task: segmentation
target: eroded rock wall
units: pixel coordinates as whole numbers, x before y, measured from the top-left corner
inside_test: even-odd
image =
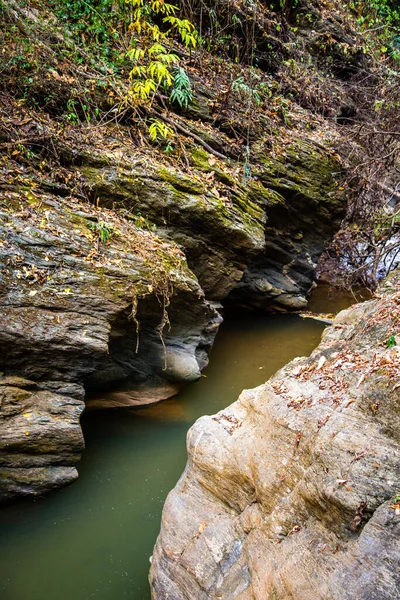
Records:
[[[400,512],[396,499],[400,474],[399,381],[400,370],[399,347],[391,345],[400,338],[398,319],[400,312],[400,277],[399,272],[379,290],[378,298],[341,312],[324,334],[320,346],[307,358],[298,358],[281,370],[263,386],[243,392],[238,401],[216,415],[199,419],[188,433],[188,462],[184,473],[165,503],[161,531],[154,551],[150,580],[154,600],[168,597],[173,600],[249,599],[340,600],[355,598],[362,600],[393,600],[399,596]]]
[[[294,138],[285,148],[283,157],[278,159],[268,155],[261,140],[257,147],[257,153],[261,166],[257,174],[262,185],[274,194],[266,206],[265,249],[247,266],[241,280],[228,297],[228,303],[252,309],[271,310],[302,310],[307,304],[307,298],[314,284],[317,264],[321,255],[340,226],[345,210],[345,199],[340,191],[337,177],[339,168],[337,158],[314,142]]]
[[[292,309],[302,308],[314,278],[316,259],[339,224],[344,202],[333,174],[336,162],[330,151],[297,141],[292,144],[280,159],[265,161],[256,177],[243,183],[234,171],[195,147],[192,157],[194,171],[191,176],[156,163],[137,164],[128,143],[124,161],[101,148],[77,151],[76,161],[83,164],[69,172],[92,203],[85,203],[67,194],[68,188],[34,175],[4,186],[1,209],[1,256],[2,270],[0,312],[1,369],[6,377],[19,377],[57,396],[57,402],[76,405],[72,416],[67,408],[60,417],[60,448],[56,459],[72,469],[68,479],[76,477],[75,464],[80,452],[69,452],[62,440],[62,427],[77,426],[77,414],[86,406],[94,408],[141,405],[175,395],[182,385],[200,378],[221,319],[216,302],[229,296],[229,302],[246,307]],[[34,468],[42,452],[40,438],[53,435],[43,427],[43,432],[24,430],[25,421],[4,409],[15,391],[6,389],[0,416],[6,431],[18,431],[25,468]],[[6,441],[0,456],[0,464],[15,469],[16,480],[21,474],[16,442],[10,447]],[[25,474],[20,493],[38,492],[40,484],[25,485]],[[40,478],[46,491],[54,474],[50,469]],[[38,402],[38,414],[44,415],[49,404]],[[4,479],[5,498],[9,496],[8,480]],[[30,436],[27,450],[25,436]]]
[[[257,166],[253,168],[253,177],[243,181],[234,170],[198,148],[194,148],[190,156],[194,170],[191,178],[175,169],[167,169],[162,165],[144,166],[122,161],[100,165],[95,157],[84,157],[90,165],[82,169],[84,185],[100,205],[122,209],[128,212],[133,219],[143,216],[166,240],[174,240],[184,251],[191,269],[197,277],[208,299],[219,300],[227,299],[227,304],[265,310],[298,310],[306,307],[308,295],[313,286],[318,259],[339,228],[345,212],[346,199],[340,189],[340,167],[337,155],[314,140],[292,139],[278,155],[271,153],[261,138],[253,151]]]
[[[96,407],[125,406],[151,402],[174,395],[181,385],[199,377],[221,320],[219,313],[204,297],[204,293],[188,268],[184,256],[175,245],[163,243],[154,233],[143,231],[109,214],[108,228],[112,236],[107,246],[98,237],[99,217],[90,205],[82,212],[82,205],[41,191],[34,192],[4,191],[0,225],[2,270],[0,312],[1,378],[0,426],[1,430],[0,466],[0,500],[19,495],[38,494],[76,479],[76,464],[83,449],[83,440],[78,418],[84,408],[85,391],[93,394],[86,403]],[[109,387],[119,393],[107,394]],[[101,399],[95,396],[101,389]]]

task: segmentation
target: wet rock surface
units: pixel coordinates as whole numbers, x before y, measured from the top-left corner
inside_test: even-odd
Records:
[[[396,319],[400,313],[400,278],[398,273],[381,287],[377,298],[341,312],[324,334],[320,346],[307,358],[297,358],[280,371],[263,386],[243,392],[238,401],[216,415],[199,419],[188,433],[188,462],[184,473],[165,503],[161,531],[154,551],[150,579],[153,599],[266,599],[338,600],[354,598],[365,600],[393,600],[398,597],[400,582],[398,567],[400,513],[396,499],[400,472],[399,403],[398,381],[400,373],[399,347],[391,343],[400,336]]]

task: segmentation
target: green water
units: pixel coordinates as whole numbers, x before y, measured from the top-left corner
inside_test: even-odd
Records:
[[[145,409],[104,411],[86,415],[82,420],[87,447],[79,469],[80,477],[76,483],[48,497],[2,509],[0,513],[0,600],[120,600],[127,598],[146,600],[150,598],[147,580],[149,560],[159,529],[161,510],[166,496],[181,474],[186,461],[185,438],[189,426],[201,415],[214,413],[233,402],[243,388],[250,388],[262,383],[279,368],[295,356],[309,354],[318,343],[324,326],[319,322],[292,315],[244,315],[223,324],[211,354],[211,362],[202,379],[175,398]]]

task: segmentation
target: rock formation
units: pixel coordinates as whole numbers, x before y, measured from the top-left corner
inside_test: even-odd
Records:
[[[260,139],[257,148],[257,158],[259,165],[253,173],[257,180],[241,181],[202,150],[194,148],[191,158],[196,175],[190,177],[162,165],[142,166],[109,158],[107,166],[91,166],[82,169],[84,185],[101,206],[122,208],[134,215],[144,215],[163,237],[179,244],[185,252],[189,266],[198,278],[207,298],[220,301],[233,291],[227,302],[253,308],[293,310],[303,308],[314,281],[316,265],[321,254],[339,227],[345,208],[344,198],[338,189],[337,173],[341,168],[332,153],[311,140],[293,139],[279,159],[271,157]],[[212,187],[200,178],[202,174],[211,178]]]
[[[78,421],[85,404],[93,408],[129,406],[157,401],[176,394],[181,385],[200,378],[221,319],[216,302],[229,296],[230,303],[269,308],[297,309],[305,304],[305,297],[313,285],[316,261],[328,240],[339,226],[345,203],[332,172],[338,166],[331,152],[314,144],[294,141],[280,159],[260,167],[258,179],[242,183],[198,148],[193,150],[193,173],[191,177],[156,163],[138,165],[120,127],[116,129],[119,143],[124,150],[124,161],[103,148],[77,149],[68,177],[77,182],[91,204],[68,194],[68,187],[34,174],[7,179],[3,186],[0,259],[3,266],[0,304],[2,357],[1,362],[3,398],[0,419],[4,442],[0,459],[0,465],[5,468],[0,497],[8,499],[9,495],[39,493],[76,477],[75,463],[83,446]],[[77,437],[72,449],[67,446],[71,429]],[[32,472],[32,485],[28,485],[27,469],[42,469]],[[54,402],[62,408],[54,422]],[[47,437],[52,440],[52,452],[47,451]],[[321,232],[316,234],[314,224],[317,217]],[[17,403],[14,399],[21,396],[25,402]],[[54,436],[58,421],[61,430]],[[285,162],[290,154],[293,162]]]
[[[2,299],[0,308],[1,327],[2,367],[0,414],[1,438],[0,466],[2,477],[0,499],[15,495],[41,492],[77,478],[75,465],[84,446],[78,418],[84,407],[85,390],[93,395],[101,388],[102,400],[88,400],[88,404],[110,406],[144,404],[175,394],[180,384],[197,379],[207,362],[207,356],[221,319],[215,308],[209,303],[177,247],[164,243],[152,233],[138,230],[128,222],[114,222],[111,214],[107,227],[114,228],[112,242],[95,253],[96,235],[89,225],[98,223],[96,212],[89,207],[82,213],[81,206],[42,191],[27,194],[5,191],[1,218]],[[109,386],[120,391],[114,396],[106,393]]]
[[[400,276],[398,272],[380,288],[377,298],[341,312],[324,333],[322,342],[309,358],[297,358],[259,388],[244,391],[237,402],[214,416],[201,417],[189,432],[187,440],[189,459],[184,473],[165,503],[161,531],[154,552],[150,580],[154,600],[270,599],[323,600],[393,600],[399,596],[400,523],[399,482],[400,471],[399,386],[400,365],[399,354]]]
[[[317,3],[285,8],[284,21],[281,7],[237,3],[226,13],[222,6],[218,19],[228,34],[224,67],[217,47],[189,53],[175,40],[191,89],[187,102],[180,106],[162,95],[153,98],[146,118],[139,107],[128,104],[131,65],[125,52],[131,41],[122,2],[120,23],[115,23],[116,12],[110,4],[112,29],[100,43],[94,28],[77,32],[75,9],[41,3],[28,7],[11,0],[1,10],[5,42],[11,51],[0,56],[2,70],[0,136],[4,158],[0,179],[0,295],[1,391],[0,428],[4,432],[0,466],[5,469],[0,488],[0,498],[44,491],[76,477],[75,465],[83,446],[78,417],[85,406],[96,408],[144,404],[166,398],[200,376],[221,320],[219,305],[270,310],[299,310],[305,306],[319,256],[338,229],[347,207],[341,183],[342,162],[337,153],[338,132],[323,117],[337,113],[348,95],[336,70],[366,65],[366,56],[356,48],[363,41],[335,7],[332,15]],[[156,116],[173,127],[170,139],[149,139],[149,126]],[[212,37],[210,15],[202,20],[204,34]],[[253,22],[252,52],[248,46],[249,22]],[[247,58],[236,53],[245,41]],[[326,74],[326,89],[320,90],[321,73]],[[119,44],[118,29],[128,43]]]

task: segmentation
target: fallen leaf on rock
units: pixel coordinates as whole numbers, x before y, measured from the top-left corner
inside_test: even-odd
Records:
[[[366,375],[364,372],[360,377],[359,379],[356,387],[358,387],[362,384],[365,379]]]
[[[351,404],[356,402],[356,401],[355,399],[351,399],[351,401],[350,399],[346,405],[346,408],[350,406]]]
[[[207,524],[204,520],[200,525],[198,532],[200,535],[203,532],[207,525]]]
[[[400,513],[400,497],[396,496],[394,500],[395,500],[393,504],[390,505],[390,508],[394,509],[397,516],[398,515],[399,517]]]

